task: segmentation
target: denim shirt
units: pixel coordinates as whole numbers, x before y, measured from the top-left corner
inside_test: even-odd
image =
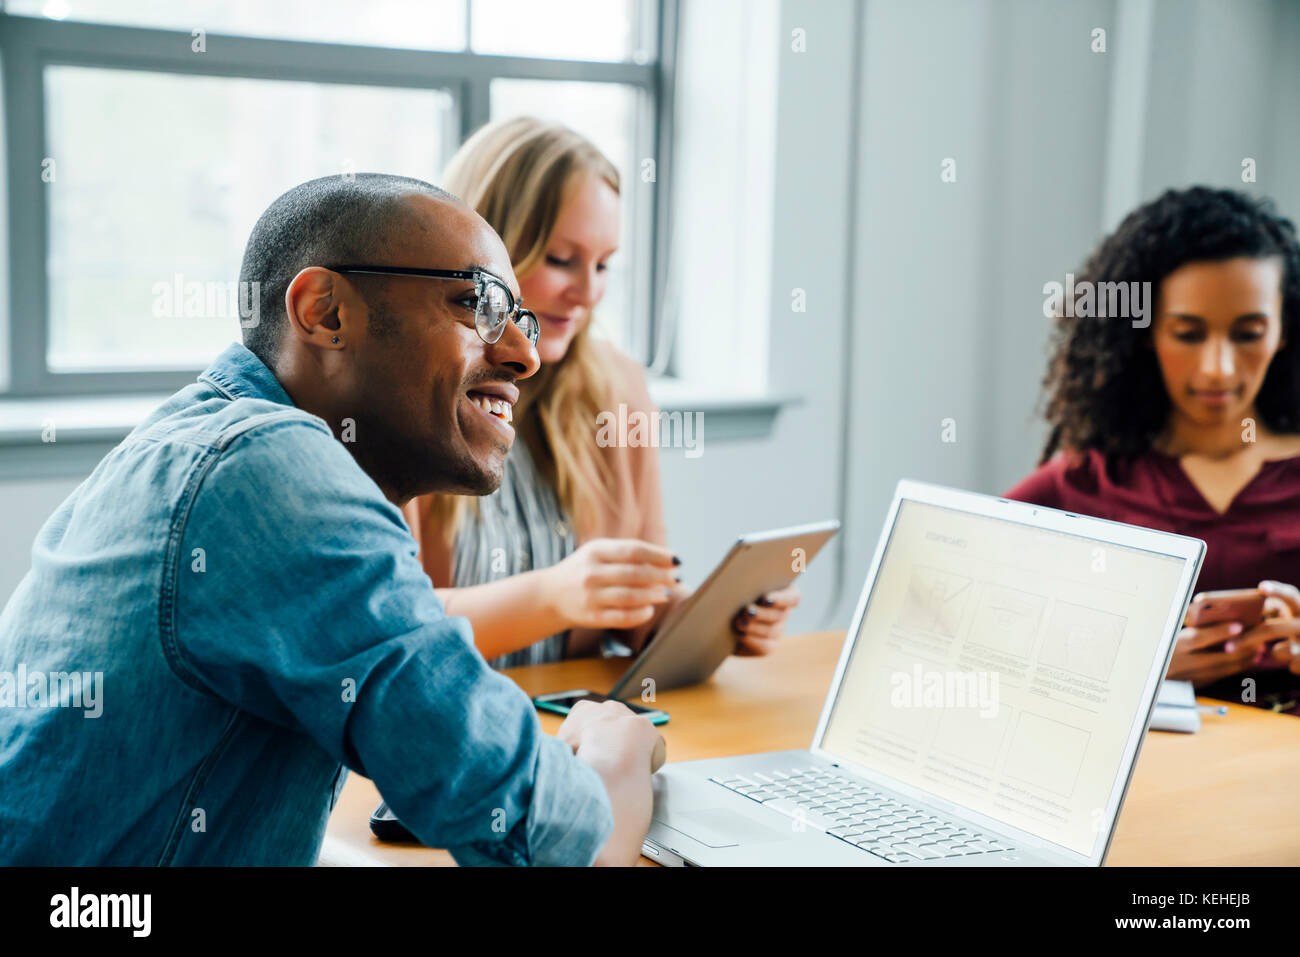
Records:
[[[314,864],[347,767],[369,777],[404,824],[427,845],[447,848],[461,864],[589,865],[613,829],[612,812],[600,777],[559,740],[543,734],[529,699],[512,681],[490,670],[474,646],[467,620],[447,617],[421,565],[404,519],[321,419],[295,407],[272,373],[251,351],[235,343],[196,382],[173,395],[106,457],[42,527],[32,549],[32,566],[0,614],[0,864]]]

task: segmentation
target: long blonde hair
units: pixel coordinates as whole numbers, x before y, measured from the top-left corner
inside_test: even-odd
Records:
[[[520,281],[541,263],[569,188],[585,176],[597,176],[618,193],[621,187],[617,169],[591,142],[567,127],[525,116],[488,124],[471,136],[450,160],[441,185],[476,210],[501,237]],[[520,398],[513,413],[517,440],[526,441],[541,475],[551,483],[559,500],[579,531],[593,527],[602,506],[612,505],[613,475],[596,442],[595,423],[600,412],[609,402],[609,382],[592,341],[590,317],[572,340],[562,360],[544,365],[535,376],[519,382]],[[425,533],[437,532],[448,543],[453,541],[469,497],[433,494],[425,520]]]

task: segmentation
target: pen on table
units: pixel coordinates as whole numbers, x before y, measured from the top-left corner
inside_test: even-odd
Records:
[[[1197,704],[1197,710],[1201,713],[1207,714],[1228,715],[1228,708],[1225,706],[1212,706]]]

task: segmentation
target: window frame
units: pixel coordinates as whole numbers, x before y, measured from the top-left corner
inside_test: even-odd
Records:
[[[668,170],[671,154],[671,104],[678,0],[637,0],[642,23],[654,18],[656,53],[652,63],[584,61],[352,45],[207,33],[205,53],[191,53],[192,34],[181,31],[0,14],[0,57],[4,115],[6,221],[9,299],[5,324],[7,376],[0,370],[0,399],[174,391],[192,382],[200,369],[51,372],[47,360],[49,324],[47,266],[50,236],[46,186],[40,178],[46,145],[45,67],[60,65],[191,75],[446,91],[459,118],[460,141],[489,120],[491,82],[497,78],[618,83],[640,91],[635,140],[635,154],[654,159],[656,175],[652,191],[630,182],[637,261],[629,271],[629,347],[649,363],[663,335],[657,327],[662,297]],[[471,26],[467,13],[467,44]]]

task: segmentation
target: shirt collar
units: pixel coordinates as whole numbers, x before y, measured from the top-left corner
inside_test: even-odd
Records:
[[[199,380],[207,380],[232,399],[242,397],[263,399],[279,404],[293,406],[293,402],[273,373],[256,354],[240,343],[233,343],[200,375]]]

